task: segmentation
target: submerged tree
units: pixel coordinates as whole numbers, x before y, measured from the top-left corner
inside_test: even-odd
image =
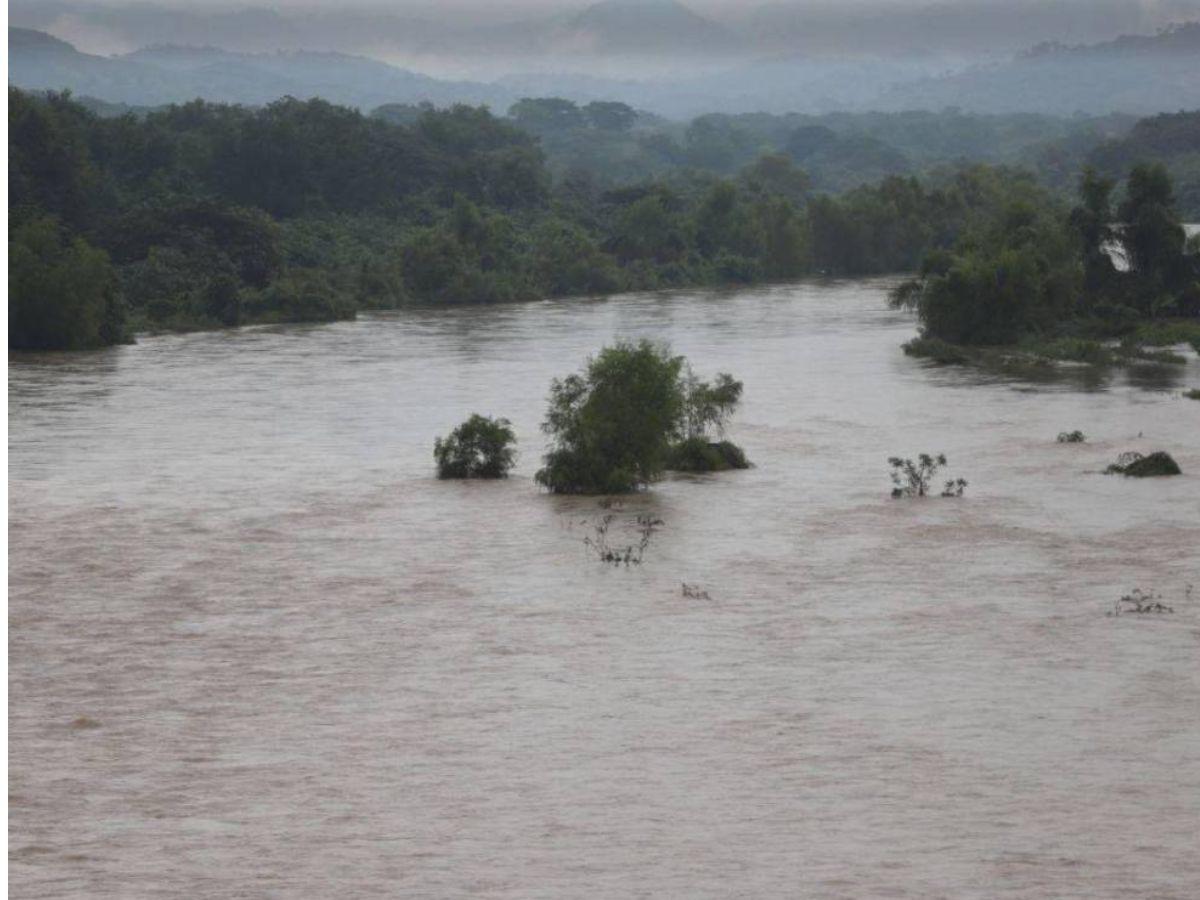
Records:
[[[680,381],[683,400],[683,415],[677,439],[672,445],[667,466],[670,470],[697,473],[749,468],[749,463],[740,447],[724,439],[725,427],[740,401],[744,385],[727,373],[719,373],[712,382],[701,381],[687,365],[686,373]]]
[[[605,348],[589,360],[583,372],[552,382],[550,406],[543,428],[554,443],[536,480],[553,492],[590,494],[625,493],[643,488],[662,475],[672,439],[677,430],[684,407],[679,382],[685,359],[672,355],[667,347],[644,340],[636,344],[624,342]]]
[[[509,421],[503,418],[495,419],[474,414],[447,437],[436,439],[434,453],[440,479],[467,479],[471,478],[494,479],[506,477],[514,462],[516,437]]]
[[[888,460],[892,470],[891,477],[893,484],[892,497],[898,499],[903,498],[924,497],[931,491],[933,480],[939,470],[948,463],[945,454],[940,454],[935,457],[929,454],[920,454],[917,460],[893,457]],[[962,497],[968,483],[964,478],[945,481],[941,497]]]
[[[555,493],[620,494],[641,489],[659,478],[664,470],[703,472],[749,467],[740,448],[727,441],[712,442],[710,432],[720,437],[741,396],[744,385],[725,372],[710,382],[698,379],[682,356],[673,356],[667,347],[644,340],[636,344],[624,342],[604,349],[589,362],[582,373],[552,382],[550,406],[543,428],[554,440],[536,480]]]

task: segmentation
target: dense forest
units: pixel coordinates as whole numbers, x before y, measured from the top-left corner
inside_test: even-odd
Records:
[[[688,127],[689,157],[642,180],[606,177],[607,161],[557,170],[546,158],[566,146],[606,146],[603,134],[625,141],[639,115],[623,104],[523,101],[504,119],[481,107],[406,107],[369,115],[318,100],[284,99],[260,109],[198,102],[143,113],[101,117],[65,95],[34,95],[10,89],[10,347],[79,348],[114,343],[139,330],[221,327],[253,322],[324,321],[408,303],[496,302],[623,290],[783,280],[808,274],[857,275],[912,271],[933,251],[948,250],[1004,221],[1016,204],[1062,218],[1064,204],[1027,171],[1003,166],[941,164],[916,175],[889,174],[835,194],[815,184],[806,166],[820,155],[868,171],[860,153],[888,155],[880,137],[846,138],[827,125],[777,126],[776,117],[705,117]],[[950,116],[919,143],[920,117],[875,119],[875,133],[909,134],[909,154],[919,145],[954,148],[979,137],[955,136]],[[771,130],[784,145],[739,136]],[[1119,143],[1102,144],[1120,165]],[[1123,140],[1140,140],[1145,124]]]
[[[535,137],[481,108],[422,109],[410,123],[396,124],[324,102],[285,99],[259,110],[197,102],[137,116],[99,117],[63,95],[35,96],[12,90],[10,94],[10,345],[30,348],[85,347],[114,342],[133,330],[208,327],[252,322],[328,320],[410,302],[492,302],[631,289],[784,279],[812,272],[859,274],[912,269],[929,246],[949,245],[972,218],[984,214],[1014,189],[1035,189],[1019,173],[979,168],[948,172],[938,185],[893,177],[835,198],[812,194],[809,178],[784,155],[763,156],[729,179],[684,170],[644,183],[604,190],[585,174],[553,179]]]
[[[964,347],[1018,347],[1037,357],[1100,364],[1137,360],[1184,363],[1184,357],[1146,347],[1190,343],[1200,353],[1200,236],[1190,242],[1177,210],[1172,180],[1164,164],[1134,165],[1119,204],[1114,197],[1117,181],[1088,168],[1080,178],[1077,203],[1071,210],[1015,196],[984,228],[964,230],[952,248],[932,250],[923,261],[918,276],[894,290],[893,304],[917,312],[923,335],[906,347],[910,353],[951,361],[972,361]]]

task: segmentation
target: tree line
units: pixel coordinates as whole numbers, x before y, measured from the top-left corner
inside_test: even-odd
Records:
[[[921,179],[895,176],[833,196],[816,192],[807,173],[786,154],[764,154],[729,177],[684,169],[624,187],[604,187],[584,172],[553,177],[538,137],[481,107],[418,108],[392,122],[318,100],[285,99],[256,109],[200,102],[102,119],[66,95],[34,95],[10,88],[10,348],[68,349],[101,346],[127,339],[134,331],[218,327],[256,322],[325,321],[409,303],[477,303],[655,288],[783,280],[816,273],[847,276],[913,270],[930,251],[948,249],[995,218],[1010,199],[1038,192],[1030,175],[1003,167],[967,166],[942,169]],[[577,111],[588,129],[620,132],[629,122],[619,105],[593,104]]]
[[[1077,203],[1070,207],[1039,191],[1008,198],[991,220],[963,231],[951,247],[926,253],[917,277],[901,285],[893,294],[894,305],[916,310],[924,337],[909,349],[935,356],[950,354],[944,344],[979,346],[1030,344],[1050,354],[1089,362],[1110,360],[1112,353],[1095,339],[1125,338],[1135,353],[1137,343],[1193,343],[1200,352],[1200,241],[1189,242],[1177,208],[1172,178],[1163,164],[1137,164],[1130,171],[1123,197],[1116,197],[1117,182],[1088,167],[1079,178]]]

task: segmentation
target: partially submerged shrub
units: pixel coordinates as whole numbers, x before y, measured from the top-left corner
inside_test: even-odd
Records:
[[[1200,400],[1200,389],[1192,389],[1184,393],[1185,398],[1196,400]]]
[[[683,401],[683,417],[677,438],[669,450],[666,468],[673,471],[696,473],[714,472],[749,468],[749,463],[741,448],[723,438],[726,425],[740,401],[744,385],[727,373],[719,373],[711,383],[699,380],[688,366],[681,382]],[[721,439],[714,441],[708,436],[711,430]]]
[[[969,362],[970,357],[962,348],[939,338],[931,337],[917,337],[902,345],[905,354],[913,357],[929,359],[937,363],[946,365],[953,364],[963,364]]]
[[[1187,358],[1168,350],[1150,350],[1135,344],[1122,344],[1118,349],[1119,356],[1127,361],[1168,365],[1187,365]]]
[[[637,344],[621,343],[603,349],[596,357],[589,359],[583,372],[552,381],[550,406],[542,429],[553,438],[553,446],[545,457],[545,466],[537,473],[536,480],[554,493],[603,494],[629,493],[643,488],[662,475],[671,438],[681,420],[683,400],[678,385],[685,360],[670,354],[668,348],[643,341]]]
[[[682,583],[682,597],[690,599],[711,600],[710,595],[699,586],[694,584]]]
[[[711,443],[707,435],[713,429],[719,436],[740,399],[743,385],[724,372],[708,383],[697,379],[683,357],[672,356],[667,347],[645,341],[608,346],[588,362],[583,372],[552,382],[550,404],[543,429],[554,441],[536,480],[555,493],[616,494],[634,492],[657,480],[665,469],[682,467],[689,471],[710,471],[748,466],[740,449],[727,442]]]
[[[1134,336],[1139,343],[1155,346],[1173,346],[1188,344],[1198,353],[1200,353],[1200,322],[1183,320],[1175,321],[1159,321],[1149,322],[1139,325]]]
[[[916,462],[911,459],[892,457],[888,461],[892,469],[891,475],[893,486],[892,498],[922,497],[927,496],[937,472],[948,463],[944,454],[940,454],[935,457],[929,454],[920,454]],[[968,485],[966,479],[946,480],[941,495],[943,497],[961,497]]]
[[[1061,432],[1057,437],[1057,442],[1061,444],[1072,443],[1084,443],[1086,438],[1083,432],[1079,430],[1075,430],[1070,432]]]
[[[636,542],[622,546],[613,544],[610,535],[611,528],[617,516],[609,512],[593,524],[593,534],[584,538],[584,545],[595,554],[600,561],[619,566],[640,565],[655,532],[664,524],[663,520],[643,515],[637,516],[634,521]]]
[[[1176,461],[1166,452],[1159,451],[1146,455],[1133,451],[1121,453],[1116,462],[1107,467],[1105,474],[1119,474],[1129,477],[1156,477],[1181,475],[1182,473]]]
[[[703,438],[688,438],[673,445],[670,450],[666,466],[671,471],[690,473],[718,472],[739,469],[748,469],[750,465],[742,449],[729,441],[710,442]]]
[[[1031,348],[1035,354],[1059,361],[1074,362],[1092,365],[1112,365],[1117,359],[1112,350],[1097,341],[1081,338],[1067,337],[1048,341],[1043,341],[1032,344]]]
[[[945,482],[941,496],[948,498],[958,498],[962,497],[969,482],[962,478],[951,480]]]
[[[442,479],[466,479],[473,478],[494,479],[506,477],[514,462],[516,437],[509,421],[503,418],[495,419],[474,414],[445,439],[439,438],[435,441],[434,455],[438,470],[438,477]]]
[[[1113,608],[1107,615],[1114,616],[1120,616],[1124,614],[1152,614],[1173,613],[1175,609],[1163,602],[1162,596],[1153,592],[1145,592],[1137,588],[1117,600]],[[1191,595],[1192,586],[1188,585],[1187,596]]]

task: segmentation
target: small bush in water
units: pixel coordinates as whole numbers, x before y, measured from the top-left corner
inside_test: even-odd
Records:
[[[744,385],[726,373],[719,373],[712,382],[701,381],[688,365],[680,382],[683,399],[683,417],[676,439],[669,448],[665,467],[673,471],[693,473],[715,472],[749,468],[750,464],[741,448],[724,438],[725,427],[740,401]],[[718,440],[709,438],[709,431],[715,432]]]
[[[893,498],[923,497],[929,494],[933,480],[939,470],[948,463],[944,454],[940,454],[935,457],[929,454],[921,454],[916,461],[897,457],[889,458],[888,462],[892,468]],[[941,495],[944,497],[961,497],[968,485],[966,479],[946,480]]]
[[[1060,432],[1057,438],[1057,443],[1084,443],[1087,439],[1082,431],[1076,430],[1069,432]]]
[[[1114,604],[1114,608],[1107,614],[1111,616],[1120,616],[1124,614],[1150,614],[1173,613],[1174,608],[1164,603],[1161,595],[1153,592],[1145,592],[1140,589],[1135,589],[1123,596]],[[1189,585],[1187,589],[1186,596],[1190,598],[1193,586]]]
[[[619,494],[640,490],[657,480],[667,468],[695,472],[749,467],[740,449],[724,440],[714,443],[708,434],[722,438],[724,427],[740,401],[743,384],[724,372],[710,382],[698,380],[683,357],[672,355],[667,347],[644,341],[607,346],[587,362],[583,372],[552,382],[550,406],[542,429],[552,438],[552,447],[545,457],[545,466],[535,475],[538,482],[554,493]]]
[[[601,517],[598,522],[593,523],[593,534],[584,538],[584,545],[595,554],[600,561],[618,566],[623,565],[627,567],[641,564],[646,550],[655,532],[664,524],[663,520],[643,515],[637,516],[635,520],[637,539],[636,543],[623,546],[615,545],[610,541],[610,529],[616,518],[615,514],[609,513]]]
[[[1200,400],[1200,389],[1193,389],[1185,392],[1184,397],[1195,400]]]
[[[475,414],[444,439],[438,438],[435,443],[434,454],[440,479],[467,479],[472,478],[495,479],[506,477],[514,462],[516,437],[509,421],[503,418],[495,419]]]
[[[1119,474],[1129,477],[1151,477],[1174,476],[1182,474],[1177,462],[1167,452],[1159,451],[1146,455],[1133,451],[1120,454],[1115,463],[1107,467],[1105,474]]]
[[[728,440],[711,442],[702,437],[692,437],[679,442],[670,448],[666,467],[670,470],[679,472],[692,473],[718,472],[736,469],[748,469],[750,465],[742,449]]]

